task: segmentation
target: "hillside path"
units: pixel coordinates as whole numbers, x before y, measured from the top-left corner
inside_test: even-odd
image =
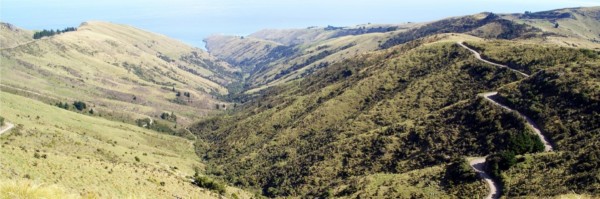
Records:
[[[500,197],[501,193],[501,188],[498,182],[491,178],[491,177],[485,170],[486,161],[486,157],[479,157],[470,161],[469,164],[488,185],[490,189],[489,193],[486,197],[486,199],[495,199]],[[521,117],[525,120],[528,127],[533,130],[543,143],[546,152],[554,150],[550,143],[548,139],[543,135],[538,127],[535,122],[525,115],[504,105],[493,99],[499,92],[488,92],[480,94],[485,99],[500,107],[504,108],[504,109],[515,113]],[[474,50],[463,44],[460,40],[457,44],[473,53],[477,59],[486,63],[499,67],[503,68],[507,68],[526,77],[529,77],[529,75],[509,67],[505,65],[493,62],[482,58],[480,53]]]
[[[490,188],[490,192],[489,193],[485,198],[486,199],[494,199],[499,198],[501,192],[499,184],[491,178],[491,176],[485,172],[485,165],[486,157],[479,157],[471,160],[469,163],[471,166],[482,179],[487,183]]]
[[[498,67],[505,68],[509,69],[526,77],[529,77],[529,75],[515,69],[509,67],[509,66],[492,62],[488,60],[482,58],[481,54],[473,49],[465,45],[464,44],[461,40],[460,42],[457,42],[457,44],[473,53],[477,59],[484,62]]]
[[[521,117],[526,120],[526,125],[532,130],[533,130],[540,139],[544,145],[545,149],[544,148],[545,153],[553,150],[553,148],[550,143],[548,138],[542,134],[536,123],[531,119],[525,115],[518,111],[512,109],[494,100],[493,97],[497,95],[497,92],[490,92],[481,94],[486,100],[488,100],[496,105],[501,107],[507,110],[515,113]]]
[[[28,90],[27,90],[4,84],[0,84],[0,87],[7,87],[8,88],[21,91],[24,92],[35,95],[42,97],[48,98],[54,100],[61,101],[57,98],[49,95],[48,94],[44,94]],[[0,88],[0,92],[2,89]]]
[[[2,127],[0,127],[0,135],[1,135],[14,127],[14,124],[7,122],[5,122],[6,125]]]

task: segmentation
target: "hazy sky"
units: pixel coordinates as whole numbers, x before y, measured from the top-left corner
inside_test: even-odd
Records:
[[[70,26],[78,26],[82,21],[97,20],[126,24],[170,36],[199,47],[203,46],[202,39],[208,35],[218,33],[225,34],[246,35],[264,28],[302,28],[315,25],[320,26],[332,25],[337,26],[346,26],[365,23],[393,23],[430,21],[451,16],[465,15],[488,11],[498,13],[509,13],[529,11],[540,11],[567,7],[600,6],[600,0],[431,0],[406,1],[394,0],[302,0],[298,1],[284,0],[96,0],[92,1],[84,0],[0,0],[0,21],[8,22],[26,29],[55,29]]]

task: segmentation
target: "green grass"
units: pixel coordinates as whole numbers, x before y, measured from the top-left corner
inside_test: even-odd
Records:
[[[178,196],[188,198],[197,198],[218,197],[214,193],[198,188],[190,183],[186,176],[191,176],[195,170],[205,170],[194,151],[192,142],[183,138],[161,134],[128,124],[111,121],[102,118],[80,114],[2,91],[0,98],[2,115],[17,127],[0,137],[1,146],[0,157],[3,161],[0,166],[2,181],[19,181],[25,178],[35,182],[47,184],[56,184],[66,189],[67,193],[90,194],[101,198],[114,197],[119,198],[132,196],[153,198]],[[228,188],[233,194],[246,195],[236,189]]]

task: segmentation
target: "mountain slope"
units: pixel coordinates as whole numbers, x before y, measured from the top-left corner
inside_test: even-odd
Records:
[[[63,102],[71,103],[78,100],[86,102],[99,114],[111,118],[133,122],[134,119],[146,118],[148,116],[156,118],[164,112],[175,113],[178,117],[176,123],[185,124],[212,112],[216,104],[223,103],[213,99],[211,93],[227,94],[226,86],[237,81],[239,69],[235,69],[205,52],[164,36],[151,33],[128,26],[101,22],[85,22],[75,31],[40,39],[9,49],[1,50],[1,59],[2,85],[4,90],[25,90],[43,95],[50,103]]]
[[[526,127],[522,118],[481,98],[476,94],[524,84],[537,76],[526,79],[518,73],[481,62],[464,49],[456,45],[456,41],[467,40],[470,45],[486,47],[483,54],[494,52],[522,62],[514,62],[527,72],[537,72],[576,63],[596,64],[599,60],[596,52],[545,45],[532,45],[526,42],[500,42],[489,44],[473,37],[450,34],[444,34],[410,41],[385,51],[366,54],[336,63],[302,79],[261,91],[257,96],[231,114],[201,121],[190,129],[204,141],[197,145],[198,154],[210,164],[223,170],[211,172],[222,174],[233,183],[259,189],[267,196],[335,197],[373,197],[381,193],[373,187],[361,185],[382,182],[408,187],[404,189],[397,189],[387,186],[385,195],[391,197],[426,197],[426,192],[435,192],[440,197],[468,197],[485,194],[485,186],[474,178],[455,178],[452,165],[464,164],[464,156],[480,156],[507,151],[524,154],[536,151],[525,143],[540,143],[538,136]],[[599,184],[592,180],[588,184],[575,185],[576,181],[560,180],[556,179],[546,192],[550,195],[568,194],[560,186],[572,187],[578,193],[598,194],[593,188]],[[522,183],[511,186],[511,196],[535,195],[539,193]],[[517,167],[510,171],[542,177],[545,173],[540,170],[524,170]],[[584,90],[595,88],[594,75],[580,78],[592,84],[578,84]],[[401,181],[408,172],[420,177],[412,181]],[[595,171],[574,171],[571,176],[588,175]],[[594,118],[597,113],[583,112],[576,115]],[[584,135],[593,135],[595,130],[583,130]],[[558,170],[565,169],[569,165],[559,164]],[[565,99],[557,99],[556,104],[565,103]],[[423,188],[421,183],[429,184],[428,190]],[[586,123],[575,123],[577,129]],[[397,179],[385,175],[398,175]],[[593,148],[583,149],[589,153]],[[516,176],[511,178],[525,180]]]
[[[598,14],[600,10],[597,6],[589,8],[578,8],[523,14],[505,14],[483,13],[458,17],[453,17],[431,22],[418,24],[382,25],[361,25],[354,27],[336,27],[330,26],[325,28],[311,27],[304,29],[288,29],[280,30],[268,29],[262,30],[244,37],[225,36],[211,37],[206,39],[207,46],[210,53],[227,61],[232,65],[243,68],[250,68],[249,75],[245,80],[244,88],[249,89],[248,93],[252,93],[268,87],[291,81],[309,75],[320,68],[326,67],[332,63],[343,60],[362,53],[388,48],[417,39],[437,34],[450,33],[462,33],[489,39],[505,39],[526,41],[532,43],[550,43],[573,47],[582,47],[596,49],[600,49],[597,26],[599,26]],[[557,24],[564,24],[559,27],[553,27]],[[256,53],[257,57],[249,56]]]
[[[9,48],[10,48],[29,42],[33,40],[33,32],[19,28],[13,25],[8,23],[0,22],[0,49]]]
[[[386,32],[400,32],[417,25],[415,24],[389,25],[369,25],[350,27],[334,27],[330,26],[325,28],[311,27],[305,29],[263,30],[244,37],[226,36],[211,36],[205,40],[207,48],[211,54],[228,61],[231,65],[247,70],[248,76],[245,80],[244,89],[251,89],[250,93],[263,89],[270,86],[300,78],[328,65],[333,62],[349,58],[358,54],[378,49],[378,43],[387,38]]]
[[[552,43],[572,47],[580,47],[600,49],[600,20],[600,7],[585,7],[581,8],[571,8],[546,11],[534,13],[528,12],[521,14],[505,15],[504,18],[535,27],[545,32],[552,33],[554,34],[547,36],[545,40]]]
[[[192,185],[186,177],[194,174],[195,170],[201,173],[204,171],[204,166],[195,155],[192,142],[183,138],[161,134],[144,128],[91,116],[82,115],[17,95],[1,92],[0,97],[1,114],[5,119],[18,126],[0,136],[1,145],[0,156],[0,195],[11,198],[18,197],[20,193],[11,192],[10,182],[33,182],[38,184],[53,185],[64,188],[66,192],[82,198],[143,198],[147,197],[156,198],[180,197],[189,198],[221,198],[218,194]],[[230,186],[226,194],[228,196],[234,193],[242,198],[249,198],[246,193]],[[27,192],[35,192],[31,189]]]

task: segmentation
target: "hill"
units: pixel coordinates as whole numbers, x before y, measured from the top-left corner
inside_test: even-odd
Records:
[[[596,7],[591,7],[522,14],[505,14],[485,13],[449,18],[426,23],[415,24],[411,23],[395,25],[378,25],[374,24],[360,25],[353,27],[311,27],[304,29],[285,29],[281,30],[267,29],[242,37],[234,36],[214,36],[206,39],[207,48],[211,54],[223,59],[232,65],[248,69],[248,76],[243,87],[249,94],[268,87],[302,78],[321,68],[327,67],[331,64],[364,53],[388,48],[417,39],[437,34],[452,33],[462,33],[486,39],[505,39],[527,41],[531,43],[549,43],[572,47],[599,48],[597,29],[598,25],[597,13],[600,9]],[[555,29],[555,24],[565,24]],[[248,56],[254,54],[258,56]]]
[[[210,172],[238,185],[260,190],[268,197],[372,197],[385,195],[391,197],[425,197],[434,192],[437,197],[468,197],[485,194],[485,186],[474,178],[455,177],[476,174],[461,174],[455,165],[465,164],[465,156],[481,156],[513,150],[517,155],[535,152],[528,144],[540,141],[525,125],[523,119],[478,97],[479,93],[501,89],[501,97],[519,93],[506,89],[516,86],[523,87],[525,93],[543,91],[560,86],[552,82],[562,82],[577,76],[577,90],[570,91],[586,94],[567,94],[559,98],[548,96],[552,103],[543,108],[527,104],[518,109],[528,113],[526,108],[533,108],[542,113],[539,118],[557,118],[552,105],[574,107],[564,110],[586,119],[563,119],[576,122],[564,127],[587,136],[595,137],[597,122],[592,122],[597,114],[593,106],[599,102],[595,96],[598,80],[588,68],[595,68],[600,60],[597,52],[546,45],[535,45],[522,40],[516,42],[498,41],[491,43],[468,35],[444,34],[416,39],[383,51],[365,54],[335,63],[304,78],[261,91],[253,98],[230,114],[204,120],[189,128],[204,141],[197,144],[198,154],[216,170]],[[572,193],[562,187],[568,187],[577,193],[600,194],[595,191],[598,184],[592,175],[598,168],[590,164],[587,170],[570,169],[577,161],[557,162],[552,168],[558,178],[544,177],[547,173],[541,167],[531,168],[526,165],[539,164],[548,159],[543,155],[524,155],[522,160],[504,174],[503,181],[509,189],[507,196],[554,196]],[[457,46],[455,42],[463,40],[483,51],[484,56],[537,75],[526,78],[510,70],[489,65],[476,59],[466,50]],[[584,162],[589,162],[583,151],[595,153],[596,148],[574,149],[558,137],[552,136],[561,152],[557,154],[571,154]],[[559,80],[538,77],[546,71],[562,70],[566,67],[580,75],[548,76]],[[528,184],[525,175],[548,181],[542,190]],[[568,96],[580,96],[587,102],[570,105]],[[525,85],[537,80],[536,85],[550,84],[548,88]],[[545,101],[544,97],[532,97],[528,93],[526,99]],[[554,128],[542,125],[544,132]]]
[[[0,48],[2,49],[6,48],[10,48],[29,42],[33,40],[33,32],[19,28],[13,25],[8,23],[0,22]]]
[[[402,25],[359,25],[355,27],[311,27],[304,29],[272,30],[263,30],[244,37],[219,35],[209,37],[205,40],[208,51],[212,54],[226,61],[232,65],[240,67],[247,72],[247,76],[244,80],[243,88],[251,93],[270,86],[300,78],[310,74],[314,71],[327,66],[333,62],[349,58],[358,54],[376,50],[378,43],[385,39],[384,32],[403,31],[416,24],[404,24]]]
[[[154,118],[154,127],[167,131],[176,131],[175,126],[188,124],[194,120],[215,112],[215,105],[227,104],[212,98],[215,94],[228,94],[227,86],[239,80],[239,70],[209,55],[203,50],[191,47],[168,37],[148,32],[128,26],[102,22],[84,22],[77,30],[39,39],[11,48],[0,51],[3,90],[24,94],[35,93],[37,97],[51,104],[66,103],[70,105],[75,101],[83,101],[88,105],[86,111],[93,109],[94,114],[117,120],[133,123],[138,119]],[[176,114],[169,120],[158,120],[163,113]]]
[[[76,113],[17,95],[1,92],[0,98],[1,116],[17,126],[1,135],[0,166],[0,195],[15,194],[10,190],[26,190],[30,187],[28,193],[32,194],[36,192],[33,184],[53,185],[47,188],[41,188],[40,192],[46,189],[63,191],[60,193],[86,198],[140,198],[151,197],[220,198],[218,194],[208,189],[203,189],[192,185],[187,177],[192,176],[196,171],[202,174],[206,169],[194,152],[193,142],[183,138],[161,134],[144,128],[91,116]],[[240,197],[249,198],[246,193],[230,186],[225,195],[230,196],[234,193]]]

